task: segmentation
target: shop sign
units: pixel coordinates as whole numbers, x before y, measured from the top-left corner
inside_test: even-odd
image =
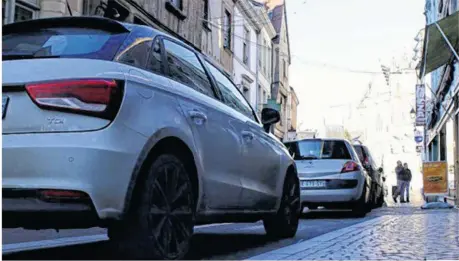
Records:
[[[425,85],[423,84],[417,84],[416,87],[416,125],[419,126],[424,126],[426,121],[426,108]]]
[[[440,161],[436,162],[423,162],[423,174],[424,194],[444,194],[448,192],[447,169],[447,162]]]

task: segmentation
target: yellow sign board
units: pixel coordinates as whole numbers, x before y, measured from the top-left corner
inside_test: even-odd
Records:
[[[447,175],[447,162],[424,162],[423,165],[423,174],[424,194],[442,194],[447,193],[448,186]]]

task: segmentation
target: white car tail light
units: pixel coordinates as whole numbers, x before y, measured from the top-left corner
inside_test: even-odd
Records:
[[[353,161],[349,161],[345,163],[341,171],[341,173],[345,173],[350,172],[359,171],[360,169],[359,165],[355,162]]]

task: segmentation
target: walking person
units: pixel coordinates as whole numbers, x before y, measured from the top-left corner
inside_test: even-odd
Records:
[[[397,199],[400,194],[401,196],[401,189],[403,172],[404,170],[402,162],[399,160],[398,159],[397,164],[395,170],[397,181],[397,185],[396,187],[392,189],[393,193],[393,199],[395,203],[397,203]]]
[[[410,188],[410,184],[412,179],[412,175],[411,171],[408,167],[408,163],[404,163],[403,182],[404,183],[403,186],[404,191],[403,191],[406,196],[406,202],[410,202],[409,198]],[[403,195],[402,197],[402,201],[404,199]]]

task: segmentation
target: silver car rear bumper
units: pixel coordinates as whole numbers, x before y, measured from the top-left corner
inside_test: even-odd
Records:
[[[19,190],[34,190],[47,189],[80,191],[86,193],[91,200],[91,204],[99,218],[116,218],[122,213],[126,194],[133,170],[140,152],[147,139],[133,131],[121,131],[115,128],[107,128],[103,130],[88,132],[25,134],[17,134],[3,135],[3,181],[2,186],[4,190],[12,189]],[[60,208],[74,212],[78,210],[84,211],[87,207],[80,205],[58,205],[50,203],[41,202],[34,199],[22,200],[25,205],[18,204],[18,199],[4,199],[3,212],[22,212],[30,207],[29,212],[42,212],[53,211]]]

